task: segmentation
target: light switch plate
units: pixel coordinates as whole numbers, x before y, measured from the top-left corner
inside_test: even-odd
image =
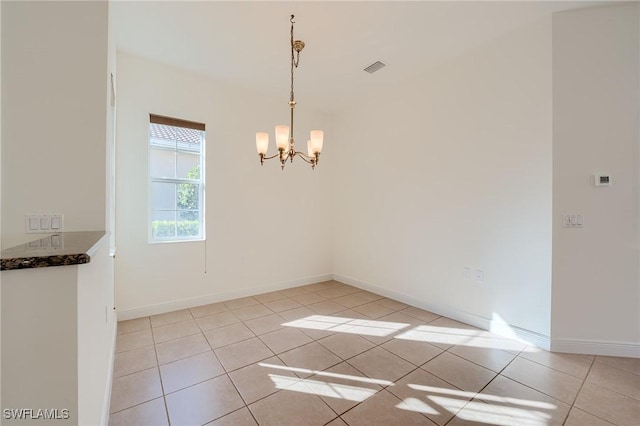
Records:
[[[63,232],[63,214],[27,214],[25,217],[25,232],[29,234],[34,233],[56,233]]]

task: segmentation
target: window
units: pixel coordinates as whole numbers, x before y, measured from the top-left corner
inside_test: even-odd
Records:
[[[149,133],[149,242],[204,240],[204,218],[203,214],[204,198],[204,154],[205,124],[150,114]]]

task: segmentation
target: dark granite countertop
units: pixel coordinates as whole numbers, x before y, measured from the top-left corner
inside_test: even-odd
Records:
[[[64,232],[52,235],[4,250],[0,254],[0,270],[10,270],[84,264],[90,262],[90,258],[101,239],[107,234],[103,231],[87,231],[85,232]]]

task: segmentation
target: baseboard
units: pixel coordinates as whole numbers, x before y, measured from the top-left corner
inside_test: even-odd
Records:
[[[558,352],[582,354],[586,354],[623,357],[640,358],[640,344],[635,343],[617,342],[604,342],[580,340],[565,340],[553,339],[551,342],[551,351]]]
[[[492,319],[482,317],[472,313],[453,308],[449,306],[438,305],[392,290],[380,287],[349,277],[339,274],[334,274],[333,279],[337,281],[357,287],[404,303],[425,310],[486,330],[490,330],[495,333],[510,338],[514,338],[546,350],[550,350],[550,337],[536,332],[511,325],[499,327],[494,327],[494,323]]]
[[[117,311],[117,321],[132,319],[169,312],[239,298],[295,287],[327,281],[333,278],[333,274],[324,274],[300,279],[237,290],[206,295],[162,303],[136,308]]]
[[[104,395],[102,412],[101,421],[101,425],[105,426],[109,424],[109,418],[111,395],[115,356],[117,332],[117,319],[114,314],[114,322],[112,328],[112,332],[110,348],[110,353],[108,363],[107,379],[105,389],[105,395]]]

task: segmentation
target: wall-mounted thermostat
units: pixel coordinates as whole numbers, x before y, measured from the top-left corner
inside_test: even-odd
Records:
[[[610,186],[612,181],[611,176],[607,174],[597,174],[595,175],[594,176],[595,186]]]

